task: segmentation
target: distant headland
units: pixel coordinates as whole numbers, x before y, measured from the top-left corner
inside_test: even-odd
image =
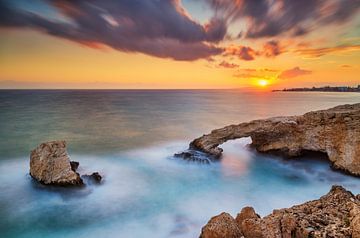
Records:
[[[273,92],[306,92],[310,91],[323,92],[360,92],[360,85],[356,86],[358,87],[341,86],[335,87],[327,86],[321,87],[303,88],[292,88],[280,90],[273,90]]]

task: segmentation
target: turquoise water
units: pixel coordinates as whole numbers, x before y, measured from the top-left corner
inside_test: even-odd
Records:
[[[252,205],[262,216],[275,209],[318,198],[329,190],[332,184],[341,184],[354,193],[360,193],[360,180],[331,170],[326,161],[311,156],[300,160],[287,160],[258,154],[247,147],[249,139],[236,140],[223,145],[225,152],[222,162],[208,165],[191,164],[172,158],[173,154],[187,148],[188,143],[194,138],[218,127],[250,120],[272,116],[301,114],[310,110],[324,109],[340,104],[360,102],[360,94],[350,93],[246,93],[234,90],[193,91],[189,90],[167,91],[77,91],[0,91],[0,237],[198,237],[201,228],[211,216],[226,211],[234,215],[245,205]],[[104,183],[99,186],[92,185],[82,189],[46,188],[34,182],[29,176],[29,151],[43,141],[61,139],[67,140],[71,159],[80,162],[80,173],[98,171],[104,175]]]

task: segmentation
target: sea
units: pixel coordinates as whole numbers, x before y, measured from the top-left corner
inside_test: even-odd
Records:
[[[223,126],[274,116],[300,115],[309,111],[329,108],[342,104],[360,103],[360,93],[294,92],[246,92],[239,90],[0,90],[0,236],[21,238],[114,237],[194,238],[199,236],[201,229],[211,217],[225,211],[234,216],[245,206],[252,206],[262,217],[275,209],[287,207],[318,198],[327,193],[334,184],[341,185],[355,194],[360,193],[360,179],[334,171],[329,166],[327,159],[316,155],[308,155],[294,160],[258,153],[248,146],[251,142],[250,137],[227,142],[221,146],[224,150],[223,160],[206,165],[183,161],[173,155],[186,149],[193,139]],[[96,171],[104,177],[100,185],[90,184],[82,188],[67,188],[47,187],[36,182],[29,175],[30,151],[42,142],[65,139],[71,160],[80,162],[79,174],[89,174]]]

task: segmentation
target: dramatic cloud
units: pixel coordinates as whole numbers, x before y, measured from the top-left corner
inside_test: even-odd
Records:
[[[279,76],[278,78],[283,79],[287,79],[296,77],[304,75],[310,74],[313,72],[309,70],[305,70],[298,68],[300,67],[295,67],[295,68],[283,71]]]
[[[279,42],[274,40],[265,43],[262,50],[256,50],[250,47],[239,45],[238,46],[232,45],[226,48],[223,55],[226,56],[235,56],[239,59],[247,61],[249,61],[253,60],[258,56],[270,57],[271,58],[279,55],[285,52],[285,50],[281,47]]]
[[[360,8],[360,0],[236,0],[207,0],[219,16],[222,15],[228,22],[232,22],[238,19],[246,19],[249,23],[246,31],[244,35],[249,38],[270,37],[279,35],[285,33],[295,36],[303,35],[318,28],[332,24],[340,24],[345,22],[356,15]]]
[[[222,61],[219,65],[220,67],[227,68],[235,68],[239,67],[239,65],[232,63],[230,63],[226,61]]]
[[[295,52],[301,55],[311,58],[316,58],[329,54],[341,53],[355,51],[360,51],[360,45],[343,45],[339,46],[332,47],[316,48],[302,48],[295,50]]]
[[[26,27],[36,29],[57,37],[63,38],[90,46],[102,44],[120,51],[131,52],[139,52],[159,57],[170,58],[177,60],[193,60],[201,58],[205,58],[222,53],[222,49],[214,45],[222,40],[226,36],[227,28],[225,20],[218,17],[211,19],[209,23],[202,25],[192,19],[181,5],[181,0],[127,0],[117,1],[107,0],[97,1],[93,0],[85,1],[50,0],[46,2],[56,9],[67,22],[51,20],[16,7],[10,1],[0,0],[0,26],[7,27]]]

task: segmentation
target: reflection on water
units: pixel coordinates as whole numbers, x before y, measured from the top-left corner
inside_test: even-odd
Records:
[[[360,180],[330,170],[328,162],[309,157],[301,160],[289,160],[258,154],[246,147],[250,139],[230,141],[222,146],[225,150],[224,159],[219,163],[204,165],[190,163],[170,157],[176,152],[186,149],[188,142],[195,137],[223,125],[269,116],[299,114],[309,110],[329,107],[338,104],[359,102],[360,96],[356,94],[313,94],[309,93],[293,94],[245,94],[235,91],[108,91],[40,91],[0,91],[0,133],[2,137],[0,144],[0,234],[4,237],[179,237],[198,237],[201,227],[211,217],[225,210],[234,216],[244,205],[254,206],[259,214],[264,215],[276,208],[285,207],[319,197],[328,191],[333,183],[342,185],[356,193],[360,192]],[[80,190],[72,189],[47,188],[32,181],[28,174],[29,166],[28,151],[42,141],[59,138],[67,140],[72,159],[80,162],[80,174],[97,171],[104,175],[104,183],[100,186],[88,186]]]

